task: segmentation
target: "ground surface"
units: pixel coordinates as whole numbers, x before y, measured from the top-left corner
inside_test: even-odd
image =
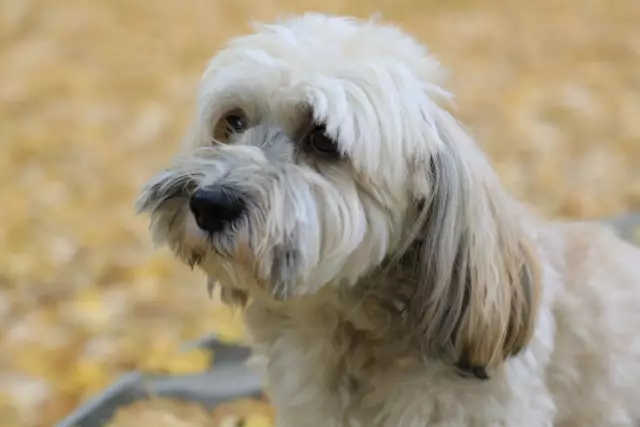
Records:
[[[169,159],[192,109],[193,89],[206,60],[227,37],[243,32],[248,19],[270,19],[281,13],[312,9],[365,16],[377,11],[415,33],[452,71],[450,87],[457,95],[460,114],[484,145],[508,188],[546,213],[575,217],[590,217],[640,209],[640,3],[636,0],[457,0],[447,1],[425,0],[316,0],[153,0],[1,0],[0,5],[0,405],[0,426],[48,427],[91,394],[101,389],[122,371],[138,367],[149,370],[187,371],[200,369],[206,361],[199,353],[173,358],[179,342],[213,330],[234,339],[240,336],[241,326],[221,305],[206,299],[203,278],[174,262],[165,251],[154,251],[147,236],[145,219],[133,217],[132,202],[141,183]]]

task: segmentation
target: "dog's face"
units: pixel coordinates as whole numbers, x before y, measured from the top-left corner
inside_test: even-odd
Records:
[[[451,348],[482,364],[522,345],[530,330],[535,292],[529,260],[526,240],[489,165],[468,136],[437,103],[449,97],[438,85],[443,75],[438,63],[415,40],[394,27],[348,19],[309,14],[274,25],[259,26],[253,34],[235,39],[213,58],[202,78],[196,115],[184,149],[170,167],[153,177],[141,192],[137,210],[151,213],[151,230],[157,242],[168,245],[184,262],[198,266],[242,301],[247,294],[285,299],[313,293],[326,286],[350,286],[385,261],[411,252],[413,262],[406,274],[415,282],[415,297],[411,309],[416,328],[431,348]]]
[[[152,211],[155,238],[170,245],[179,257],[200,267],[224,284],[245,288],[255,284],[281,298],[312,292],[327,284],[352,283],[394,251],[406,232],[408,211],[414,206],[411,177],[427,151],[437,150],[436,128],[430,121],[433,97],[443,93],[429,83],[438,77],[438,64],[425,56],[422,47],[396,29],[342,19],[310,15],[275,26],[262,27],[253,35],[236,39],[211,61],[202,82],[191,145],[169,169],[159,174],[146,187],[139,202],[142,210]]]

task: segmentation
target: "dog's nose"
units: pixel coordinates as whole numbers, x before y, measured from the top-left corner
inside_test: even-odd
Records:
[[[219,188],[213,188],[209,189],[198,189],[190,196],[189,206],[198,226],[202,229],[210,233],[215,233],[223,230],[225,226],[238,218],[242,213],[244,206],[243,199],[227,189]]]

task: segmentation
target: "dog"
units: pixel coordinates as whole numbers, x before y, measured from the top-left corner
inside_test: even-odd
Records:
[[[277,410],[276,427],[421,427],[425,426],[632,427],[640,416],[640,251],[599,223],[547,220],[508,194],[485,156],[451,111],[452,95],[443,86],[447,72],[425,47],[401,29],[380,21],[307,13],[255,25],[253,31],[230,40],[209,62],[199,85],[195,117],[174,160],[144,185],[137,201],[137,212],[150,214],[150,232],[157,244],[168,246],[180,260],[203,271],[211,283],[219,283],[223,302],[242,307],[253,344],[265,361],[267,392]]]

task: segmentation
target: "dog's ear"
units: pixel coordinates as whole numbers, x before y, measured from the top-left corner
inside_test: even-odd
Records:
[[[432,134],[440,140],[430,146],[438,148],[425,159],[416,159],[414,194],[416,201],[416,221],[408,240],[412,245],[408,253],[416,278],[416,295],[410,311],[412,325],[419,333],[426,352],[436,354],[462,371],[486,379],[488,370],[522,349],[530,339],[534,326],[539,288],[539,268],[530,238],[526,232],[526,218],[520,206],[506,194],[489,163],[468,135],[446,111],[438,110],[434,117]]]

